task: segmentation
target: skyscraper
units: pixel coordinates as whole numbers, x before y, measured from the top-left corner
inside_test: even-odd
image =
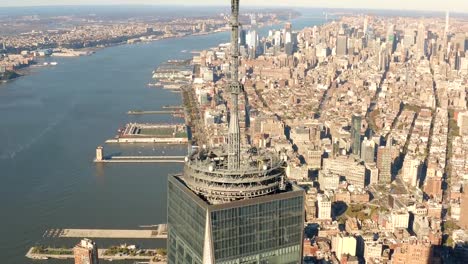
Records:
[[[449,23],[450,15],[448,9],[446,12],[445,28],[445,33],[444,31],[445,37],[449,34]]]
[[[363,29],[364,35],[367,35],[368,27],[368,16],[365,16],[364,18],[364,22]]]
[[[73,248],[75,263],[76,264],[99,264],[98,255],[98,249],[96,243],[88,239],[83,239],[83,240]]]
[[[379,170],[379,178],[378,182],[384,184],[392,183],[391,182],[391,177],[392,155],[392,148],[388,146],[382,146],[378,148],[377,161],[377,167]]]
[[[425,48],[426,30],[424,24],[421,22],[418,27],[417,38],[417,45],[418,57],[422,57],[425,56]]]
[[[468,111],[466,111],[458,114],[457,122],[458,126],[460,129],[460,135],[466,136],[467,134],[468,136]]]
[[[336,49],[336,55],[338,56],[342,56],[347,55],[348,45],[347,46],[348,39],[346,35],[344,34],[339,34],[337,38]]]
[[[375,143],[373,140],[369,140],[366,138],[365,137],[361,145],[361,160],[365,162],[367,164],[374,163],[375,159]]]
[[[352,117],[351,138],[352,136],[352,148],[353,154],[359,157],[361,152],[361,132],[362,120],[362,116],[360,115],[354,114]]]
[[[186,159],[183,175],[169,177],[168,186],[168,263],[200,264],[269,263],[302,263],[303,224],[304,218],[304,191],[298,187],[285,181],[284,160],[281,154],[269,149],[259,149],[247,146],[241,148],[238,109],[238,96],[242,89],[238,74],[238,23],[239,0],[231,0],[232,8],[231,62],[229,88],[231,94],[230,117],[227,146],[201,148],[189,154]]]

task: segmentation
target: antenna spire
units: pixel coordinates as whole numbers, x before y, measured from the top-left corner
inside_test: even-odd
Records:
[[[239,32],[239,0],[231,0],[231,56],[230,79],[229,85],[231,96],[231,101],[230,118],[228,138],[228,169],[233,170],[239,169],[240,165],[240,134],[238,110],[238,97],[241,91],[241,85],[239,81],[238,71],[239,65],[239,48],[238,44]]]

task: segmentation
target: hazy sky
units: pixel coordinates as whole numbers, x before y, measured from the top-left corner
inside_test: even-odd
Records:
[[[315,7],[326,7],[335,8],[339,7],[352,8],[391,9],[431,10],[440,11],[448,10],[468,13],[468,0],[241,0],[241,5],[248,6],[254,5],[261,6],[292,6]],[[134,4],[174,5],[226,5],[231,2],[228,0],[0,0],[0,7],[11,6],[26,6],[49,5],[79,5]]]

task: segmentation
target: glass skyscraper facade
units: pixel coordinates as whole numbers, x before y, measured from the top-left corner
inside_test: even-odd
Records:
[[[221,204],[210,204],[198,196],[187,187],[181,176],[171,176],[169,180],[168,205],[168,264],[175,264],[181,263],[188,264],[194,263],[205,264],[215,263],[224,264],[290,264],[301,263],[302,259],[303,225],[304,219],[304,191],[296,186],[292,186],[288,190],[260,197]]]

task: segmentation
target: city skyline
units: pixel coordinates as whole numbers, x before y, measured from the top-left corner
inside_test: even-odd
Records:
[[[311,1],[301,0],[295,0],[286,2],[277,0],[272,0],[267,2],[258,0],[253,0],[244,4],[244,6],[279,6],[329,8],[364,9],[378,9],[401,10],[436,11],[443,11],[448,10],[453,12],[468,13],[468,3],[463,3],[457,0],[437,1],[428,2],[423,0],[415,0],[410,2],[402,0],[390,1],[392,2],[385,1],[359,0],[355,1],[337,0],[332,1],[318,0]],[[20,2],[13,0],[4,0],[3,7],[39,6],[85,5],[171,5],[194,6],[228,6],[225,4],[221,4],[215,0],[206,0],[194,2],[186,0],[176,0],[168,2],[164,1],[142,0],[130,1],[132,0],[116,0],[118,1],[104,0],[95,1],[89,0],[78,1],[76,0],[25,0]]]

